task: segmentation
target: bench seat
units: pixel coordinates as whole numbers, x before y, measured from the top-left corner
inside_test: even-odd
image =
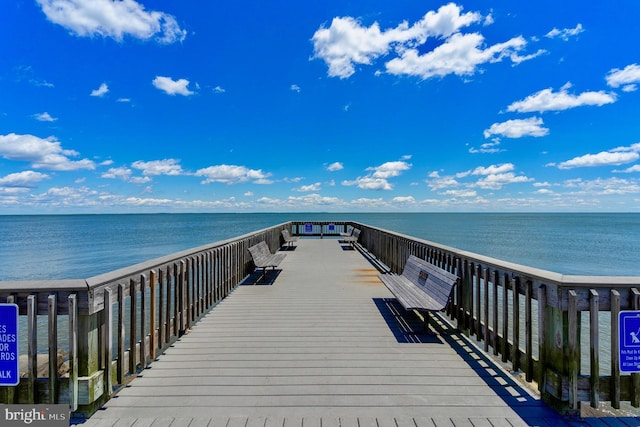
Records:
[[[353,235],[343,237],[341,240],[344,242],[349,243],[352,247],[356,242],[357,244],[361,231],[360,229],[354,228],[352,234]]]
[[[286,256],[286,254],[279,254],[281,253],[272,254],[267,246],[266,242],[262,241],[248,248],[254,263],[257,268],[261,268],[263,271],[262,277],[264,277],[266,273],[266,269],[269,268],[275,269],[284,259]]]
[[[403,307],[407,310],[430,311],[441,311],[445,309],[451,297],[454,287],[458,280],[457,276],[426,261],[411,255],[405,265],[402,275],[382,274],[378,276],[385,285],[392,293]]]
[[[298,237],[296,236],[291,236],[288,230],[284,229],[281,232],[282,236],[286,245],[292,246],[293,244],[294,243],[298,241]]]

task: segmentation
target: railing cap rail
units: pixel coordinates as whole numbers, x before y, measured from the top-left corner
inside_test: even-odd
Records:
[[[546,270],[519,264],[494,258],[463,250],[453,247],[406,235],[381,228],[373,226],[362,224],[363,226],[406,239],[422,243],[482,265],[502,270],[519,272],[526,277],[562,287],[596,287],[600,286],[609,287],[615,286],[626,287],[640,286],[640,276],[596,276],[566,275]]]
[[[111,283],[122,279],[147,272],[155,268],[159,268],[188,257],[194,255],[221,247],[273,229],[287,226],[291,222],[286,222],[238,236],[178,252],[112,271],[88,278],[86,281],[90,289],[107,283]]]

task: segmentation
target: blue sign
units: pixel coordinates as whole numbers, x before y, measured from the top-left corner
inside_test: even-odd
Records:
[[[335,224],[329,224],[328,227],[328,231],[331,232],[335,232]]]
[[[621,311],[619,314],[619,342],[620,372],[627,373],[640,372],[640,311]]]
[[[309,223],[306,223],[304,226],[304,232],[307,234],[309,234],[313,232],[313,224]]]
[[[18,306],[15,304],[0,304],[0,386],[17,386],[20,380],[19,375],[18,329]]]

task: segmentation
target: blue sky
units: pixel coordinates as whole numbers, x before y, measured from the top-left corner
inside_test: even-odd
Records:
[[[634,0],[611,2],[489,2],[379,1],[325,2],[253,1],[215,2],[155,0],[19,0],[0,3],[0,214],[133,212],[456,211],[640,211],[640,80],[640,3]]]

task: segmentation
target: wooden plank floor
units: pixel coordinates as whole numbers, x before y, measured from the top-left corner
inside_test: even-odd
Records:
[[[360,253],[329,239],[301,239],[294,250],[289,251],[280,271],[270,273],[265,284],[242,285],[208,314],[127,387],[83,424],[90,426],[153,426],[290,427],[373,427],[570,425],[531,396],[456,333],[444,325],[437,335],[423,334],[417,317],[401,309],[377,277],[377,272]]]

